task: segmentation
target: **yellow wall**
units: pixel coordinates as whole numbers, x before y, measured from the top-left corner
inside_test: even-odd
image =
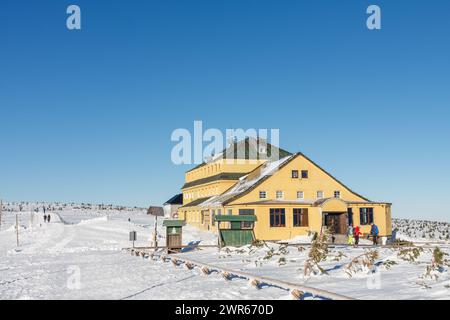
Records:
[[[307,235],[309,231],[316,231],[320,232],[322,222],[321,217],[320,208],[316,207],[293,205],[260,205],[256,206],[234,206],[229,208],[233,208],[233,215],[237,215],[239,209],[254,209],[257,219],[254,230],[256,238],[260,240],[285,240],[290,239],[296,236]],[[270,208],[285,208],[285,219],[286,227],[270,227]],[[293,208],[308,208],[308,227],[293,227]]]
[[[390,210],[390,204],[359,204],[357,205],[351,205],[353,213],[353,225],[359,225],[362,233],[366,235],[370,233],[370,225],[361,225],[360,218],[360,207],[370,208],[374,208],[374,223],[379,227],[380,236],[387,235],[391,235],[392,233],[391,215]]]
[[[210,163],[209,163],[191,171],[185,172],[185,182],[191,182],[200,179],[226,172],[241,173],[246,173],[251,171],[268,160],[230,160],[219,159],[215,161]]]
[[[190,188],[186,188],[182,190],[183,194],[183,204],[187,204],[197,199],[202,198],[210,197],[216,195],[218,195],[224,192],[236,183],[236,180],[219,180],[221,181],[216,181],[196,186]]]

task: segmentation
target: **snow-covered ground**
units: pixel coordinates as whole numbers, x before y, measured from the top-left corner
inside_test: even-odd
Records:
[[[200,270],[185,270],[166,263],[139,259],[123,252],[121,248],[130,246],[129,231],[137,231],[138,239],[135,246],[148,246],[152,237],[154,224],[153,217],[148,216],[141,211],[117,212],[112,211],[104,212],[71,209],[65,211],[52,213],[51,223],[43,223],[43,213],[34,214],[25,211],[19,214],[20,231],[19,236],[20,245],[16,249],[15,213],[4,212],[2,228],[0,232],[0,299],[267,299],[282,299],[289,298],[289,292],[276,288],[268,288],[263,291],[256,290],[245,281],[237,279],[226,283],[218,273],[206,277]],[[205,245],[216,242],[214,235],[200,231],[190,226],[185,228],[184,239],[185,243],[201,240]],[[159,240],[162,244],[165,240],[161,235]],[[59,216],[68,224],[62,223]],[[78,274],[80,287],[77,280]]]
[[[48,205],[47,212],[51,212],[51,223],[43,223],[43,213],[33,212],[35,205],[22,206],[22,212],[17,213],[17,205],[9,204],[3,213],[0,234],[0,299],[290,299],[289,292],[282,288],[267,286],[257,290],[241,277],[226,281],[217,273],[206,276],[197,268],[191,270],[160,261],[133,257],[120,249],[130,246],[129,231],[137,231],[138,238],[135,246],[147,246],[151,243],[155,218],[145,214],[145,210],[137,208],[110,207],[106,208],[88,205]],[[239,248],[226,248],[219,252],[217,248],[209,248],[177,254],[177,256],[217,266],[325,290],[360,299],[450,299],[450,283],[449,268],[446,264],[431,271],[433,278],[423,276],[431,264],[435,245],[428,246],[423,242],[413,251],[388,247],[378,248],[337,246],[329,249],[326,259],[318,264],[328,273],[305,276],[304,267],[311,247],[305,243],[309,238],[298,238],[287,247],[269,243]],[[183,231],[183,243],[199,241],[203,244],[215,244],[217,240],[214,234],[202,231],[187,225]],[[378,254],[371,265],[365,267],[363,259],[370,250],[376,250]],[[19,216],[19,247],[16,246],[15,218]],[[159,218],[159,243],[165,242],[163,229]],[[442,244],[438,247],[445,253],[450,253],[450,245]],[[349,263],[359,256],[359,262]],[[415,253],[418,257],[408,261]]]

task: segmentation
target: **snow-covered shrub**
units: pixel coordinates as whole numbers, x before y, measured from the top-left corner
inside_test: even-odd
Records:
[[[325,232],[316,237],[313,241],[310,250],[308,254],[308,258],[305,262],[304,269],[304,276],[310,276],[312,272],[314,274],[328,274],[320,265],[320,263],[326,260],[329,253],[328,242],[329,233]]]
[[[420,256],[420,255],[423,251],[423,248],[419,247],[411,247],[413,248],[408,248],[402,249],[398,252],[397,257],[405,261],[411,262],[415,262]]]
[[[429,278],[437,280],[439,277],[439,275],[446,271],[446,267],[450,266],[450,261],[444,257],[448,256],[448,254],[442,251],[437,247],[433,250],[433,251],[431,263],[427,266],[425,272],[422,276],[422,278]]]
[[[367,272],[371,271],[374,267],[375,263],[375,261],[379,256],[379,252],[376,250],[367,250],[362,254],[352,259],[345,267],[344,271],[351,277],[355,274],[359,273],[360,272]]]

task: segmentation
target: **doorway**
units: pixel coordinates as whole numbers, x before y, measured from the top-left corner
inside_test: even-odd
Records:
[[[339,213],[327,212],[329,213],[324,213],[324,214],[323,218],[324,226],[329,227],[328,228],[332,234],[346,234],[347,232],[348,224],[347,226],[348,220],[347,213]]]

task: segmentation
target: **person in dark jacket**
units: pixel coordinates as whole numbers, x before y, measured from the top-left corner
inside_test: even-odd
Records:
[[[374,223],[371,223],[371,228],[370,233],[373,239],[373,244],[376,245],[378,244],[379,229],[378,228]]]

